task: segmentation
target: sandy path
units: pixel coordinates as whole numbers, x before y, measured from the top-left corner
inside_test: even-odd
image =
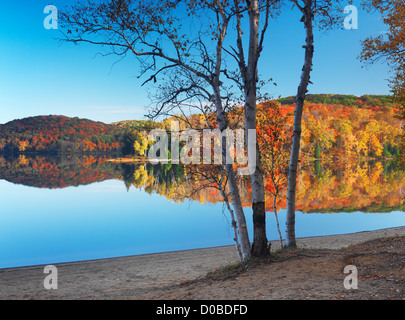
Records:
[[[173,286],[187,280],[191,280],[205,275],[208,271],[230,263],[238,261],[234,246],[221,247],[126,257],[56,264],[58,272],[58,290],[45,290],[43,283],[47,274],[44,274],[44,266],[37,266],[17,268],[0,269],[0,299],[124,299],[146,294],[160,288]],[[298,247],[336,249],[378,238],[398,235],[401,236],[405,235],[405,227],[333,236],[302,238],[297,240]],[[279,242],[272,242],[272,249],[277,249]]]

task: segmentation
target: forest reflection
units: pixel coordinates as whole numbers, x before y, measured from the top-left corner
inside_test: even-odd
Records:
[[[218,173],[214,167],[193,168],[189,166],[171,164],[129,163],[110,162],[108,157],[84,156],[58,157],[21,155],[17,158],[8,158],[0,157],[0,178],[15,184],[19,184],[39,188],[63,188],[73,186],[86,185],[111,179],[124,181],[123,191],[133,188],[140,189],[149,194],[156,193],[174,202],[180,202],[188,199],[202,203],[214,203],[223,202],[223,198],[218,187],[214,180],[208,178],[208,171],[212,177]],[[299,172],[296,207],[298,211],[309,213],[363,212],[378,213],[397,211],[404,211],[404,197],[405,173],[396,161],[330,161],[326,162],[318,160],[301,163]],[[239,176],[240,193],[243,206],[251,206],[249,177]],[[283,188],[277,198],[277,208],[282,209],[286,207],[286,188]],[[267,196],[267,211],[273,211],[273,195],[269,192]]]

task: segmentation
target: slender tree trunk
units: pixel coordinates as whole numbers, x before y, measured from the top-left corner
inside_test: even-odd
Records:
[[[286,234],[286,246],[292,248],[296,247],[295,226],[295,211],[296,183],[300,146],[301,135],[302,129],[301,125],[303,108],[311,73],[314,50],[314,46],[313,27],[312,22],[313,18],[312,5],[312,0],[306,0],[303,12],[304,16],[304,22],[306,33],[305,56],[305,60],[302,72],[300,84],[297,93],[294,119],[292,145],[288,175],[287,200]]]
[[[249,238],[248,233],[247,225],[240,197],[239,189],[236,181],[234,169],[232,164],[226,163],[226,144],[224,141],[222,144],[222,151],[223,161],[230,191],[231,197],[231,202],[233,206],[237,224],[238,235],[240,240],[240,246],[242,257],[242,261],[248,260],[251,256],[251,250]],[[220,121],[220,129],[222,133],[226,124],[224,121]]]
[[[243,33],[242,31],[241,14],[237,14],[236,25],[237,32],[238,62],[241,75],[245,101],[245,127],[247,140],[249,143],[249,131],[256,134],[257,83],[258,79],[257,72],[257,65],[262,47],[262,42],[268,23],[270,4],[268,0],[266,3],[266,16],[265,23],[262,30],[260,41],[259,38],[259,26],[260,14],[258,4],[258,0],[245,1],[249,18],[249,35],[248,62],[246,63],[242,39]],[[247,142],[248,148],[249,169],[255,168],[250,173],[252,192],[253,224],[254,228],[252,251],[252,255],[258,257],[267,256],[269,252],[266,230],[264,184],[259,151],[256,138],[256,145],[251,145]],[[235,8],[239,7],[242,1],[234,0]]]
[[[240,249],[243,262],[251,257],[249,236],[245,217],[240,197],[239,189],[236,180],[233,168],[233,164],[226,163],[227,145],[226,141],[222,141],[222,150],[223,164],[228,182],[231,198],[231,202],[234,209],[234,213],[236,218],[238,234],[240,242]],[[213,90],[213,101],[215,105],[218,124],[221,133],[228,128],[228,126],[224,112],[220,89],[221,85],[220,79],[222,59],[222,48],[229,22],[229,18],[226,18],[225,14],[222,8],[218,3],[220,13],[223,19],[223,23],[216,47],[216,62],[215,69],[212,80],[210,84]]]
[[[283,249],[283,242],[282,235],[280,229],[279,223],[277,210],[276,203],[278,192],[275,193],[273,200],[273,208],[275,216],[277,229],[278,230],[280,246],[280,249]]]
[[[252,256],[261,257],[267,256],[269,252],[268,242],[266,232],[266,215],[265,204],[264,183],[259,151],[257,144],[253,146],[248,146],[248,153],[255,152],[255,165],[254,172],[250,174],[252,193],[253,226],[254,228],[252,251]],[[256,128],[256,110],[252,108],[248,114],[245,121],[247,130]],[[249,107],[249,102],[245,104]],[[257,134],[254,130],[252,133]]]
[[[231,195],[231,201],[233,206],[236,219],[237,227],[238,234],[240,242],[240,246],[243,262],[251,257],[251,251],[246,221],[241,202],[233,168],[233,166],[228,164],[224,167],[226,167],[226,172]]]
[[[231,216],[231,223],[234,233],[234,237],[235,245],[239,259],[240,261],[244,261],[244,260],[241,247],[238,239],[239,239],[237,223],[235,219],[234,211],[232,209],[229,202],[227,197],[225,194],[224,190],[221,188],[221,193],[224,199],[228,210]]]
[[[260,52],[259,47],[259,14],[258,1],[250,1],[249,8],[249,22],[250,28],[248,58],[248,63],[246,71],[245,92],[245,126],[247,138],[249,142],[249,130],[256,129],[257,97],[257,63]],[[261,166],[259,149],[256,142],[255,146],[248,145],[248,155],[254,153],[255,171],[250,173],[252,190],[252,198],[253,220],[254,232],[252,250],[252,256],[263,257],[269,255],[269,250],[266,232],[266,220],[265,199],[263,174]],[[249,162],[253,158],[249,155]],[[257,131],[253,131],[255,135]]]
[[[235,245],[239,259],[242,263],[245,260],[242,251],[241,246],[239,242],[238,225],[235,219],[235,215],[230,203],[229,202],[229,198],[227,194],[226,194],[224,182],[225,180],[225,174],[223,165],[220,172],[220,183],[219,181],[220,192],[224,200],[231,217],[231,223],[234,233],[234,237]],[[249,248],[247,248],[247,252],[249,252]]]
[[[235,173],[233,169],[233,165],[226,162],[227,145],[225,141],[222,141],[222,148],[223,164],[225,168],[225,172],[227,177],[231,196],[231,202],[234,209],[237,225],[238,234],[240,241],[240,247],[243,261],[251,257],[251,250],[246,221],[240,197],[239,190],[235,177]],[[227,129],[227,125],[226,121],[224,117],[222,106],[222,102],[219,96],[216,97],[216,102],[217,118],[219,126],[220,131],[222,132]]]

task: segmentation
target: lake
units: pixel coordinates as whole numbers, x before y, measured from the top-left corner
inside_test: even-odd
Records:
[[[188,199],[178,200],[178,194],[183,190],[189,190],[195,182],[188,181],[186,169],[179,166],[153,166],[149,164],[122,164],[107,162],[105,157],[69,157],[21,156],[14,159],[0,158],[0,188],[1,200],[0,223],[0,268],[75,261],[229,245],[234,243],[229,214],[224,207],[219,194],[212,189],[205,189],[195,193]],[[405,203],[404,199],[405,173],[397,169],[392,162],[366,162],[325,164],[320,162],[308,164],[301,168],[297,197],[296,236],[301,237],[349,233],[401,226],[405,225]],[[250,235],[253,234],[248,182],[241,181],[241,193]],[[268,240],[278,240],[274,214],[268,207],[267,222]],[[280,227],[284,237],[285,223],[285,192],[278,199]]]

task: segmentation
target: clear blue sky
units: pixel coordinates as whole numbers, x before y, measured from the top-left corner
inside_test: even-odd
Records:
[[[34,0],[21,0],[17,2],[1,1],[0,8],[0,123],[5,123],[11,120],[30,116],[51,114],[81,117],[108,123],[121,120],[142,119],[150,102],[147,96],[147,87],[140,87],[144,79],[137,79],[138,70],[136,61],[131,56],[113,66],[117,58],[97,56],[99,48],[87,45],[60,44],[56,39],[61,34],[56,30],[46,30],[42,24],[46,16],[43,12],[45,5],[53,4],[60,8],[73,1],[66,0],[52,1]],[[311,79],[314,84],[309,87],[310,93],[334,93],[359,95],[368,94],[390,94],[386,79],[390,77],[386,66],[380,63],[364,69],[357,58],[361,50],[360,41],[370,35],[377,35],[388,28],[381,23],[378,14],[370,15],[363,11],[355,0],[359,10],[359,30],[342,30],[327,32],[315,32],[315,56],[313,73]],[[303,26],[299,21],[300,16],[297,11],[285,10],[279,19],[271,21],[258,71],[265,78],[272,77],[278,87],[270,87],[269,93],[274,97],[295,95],[303,62],[305,36]]]

